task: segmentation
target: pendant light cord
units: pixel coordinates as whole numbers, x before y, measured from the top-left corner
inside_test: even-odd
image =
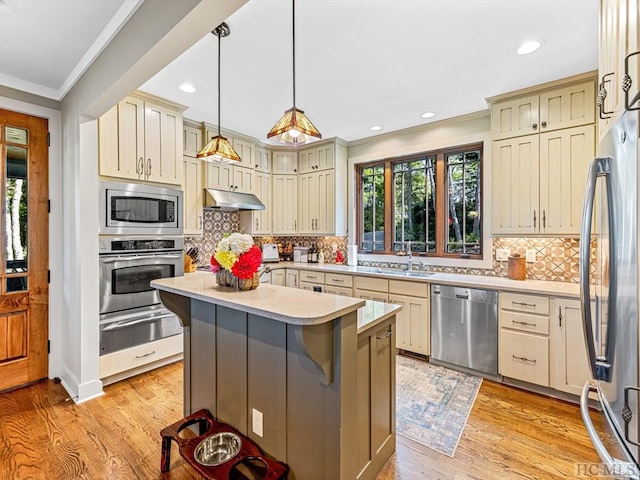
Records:
[[[220,28],[217,35],[218,39],[218,136],[221,136],[221,104],[220,106],[221,98],[221,67],[220,69],[221,61],[221,42],[222,32]]]
[[[292,41],[293,73],[293,83],[292,81],[293,87],[293,106],[295,110],[295,107],[296,80],[295,77],[296,67],[295,44],[295,0],[292,0]]]

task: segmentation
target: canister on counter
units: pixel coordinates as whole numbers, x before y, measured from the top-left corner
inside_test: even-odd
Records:
[[[521,256],[517,253],[512,254],[514,255],[508,257],[508,278],[514,280],[526,280],[526,258]]]

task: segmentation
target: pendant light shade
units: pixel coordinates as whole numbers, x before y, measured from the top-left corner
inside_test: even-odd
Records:
[[[222,38],[230,35],[230,29],[227,24],[223,22],[211,32],[218,37],[218,135],[212,138],[196,156],[196,158],[211,162],[222,163],[231,163],[240,162],[240,158],[229,142],[227,138],[221,135],[220,95],[221,89],[220,73],[221,71],[220,65],[221,61],[221,50],[220,46]]]
[[[292,30],[293,72],[293,107],[285,111],[283,115],[267,135],[267,138],[275,138],[283,143],[294,145],[301,145],[309,142],[314,138],[322,138],[321,134],[304,113],[304,112],[296,107],[295,98],[296,87],[295,78],[295,0],[292,0],[293,25]]]

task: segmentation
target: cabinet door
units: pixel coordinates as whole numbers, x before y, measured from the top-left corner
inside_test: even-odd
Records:
[[[332,169],[318,172],[314,174],[317,178],[316,182],[317,186],[316,205],[316,216],[314,233],[319,234],[334,235],[336,231],[335,224],[335,173]]]
[[[234,138],[233,143],[233,147],[240,157],[241,161],[238,165],[242,167],[253,169],[255,168],[255,146],[248,142]]]
[[[294,270],[286,268],[286,281],[285,283],[287,287],[298,288],[299,286],[299,274],[298,270]]]
[[[556,299],[555,303],[556,343],[556,356],[555,389],[579,395],[586,381],[591,378],[585,344],[580,302],[576,300],[564,299]]]
[[[429,316],[428,299],[422,298],[390,294],[388,298],[390,303],[402,305],[402,310],[396,314],[396,347],[402,349],[425,355],[430,355],[430,339]]]
[[[267,173],[271,173],[271,153],[267,150],[263,148],[256,148],[255,157],[256,164],[255,165],[256,170],[262,172]]]
[[[559,235],[576,235],[580,233],[583,198],[588,166],[595,153],[594,125],[585,126],[540,134],[540,233]]]
[[[265,206],[265,210],[258,210],[253,212],[255,228],[254,233],[257,234],[271,234],[271,175],[267,173],[256,172],[254,184],[255,188],[254,193]]]
[[[316,174],[310,174],[300,175],[298,179],[298,231],[302,234],[310,234],[315,233],[315,224],[317,216],[317,179]]]
[[[384,292],[355,289],[355,298],[384,302],[388,302],[389,298],[388,293]]]
[[[293,175],[297,174],[298,164],[298,157],[296,152],[288,151],[272,151],[272,174],[286,174]]]
[[[315,170],[316,164],[316,148],[312,148],[308,149],[298,151],[299,165],[299,173],[301,174],[311,172]]]
[[[492,190],[492,212],[493,234],[526,234],[539,233],[539,135],[528,136],[494,142],[493,147],[492,172],[493,181]]]
[[[202,161],[184,155],[183,162],[183,166],[184,170],[183,174],[184,224],[184,235],[201,235],[203,231],[203,187],[202,183],[203,177]]]
[[[286,234],[297,233],[297,208],[298,198],[297,194],[298,180],[297,176],[287,175],[273,175],[272,180],[273,191],[272,200],[272,232],[274,235],[279,234]]]
[[[255,171],[251,169],[235,165],[233,167],[233,180],[232,189],[235,191],[245,193],[253,193],[255,189],[254,181]]]
[[[233,176],[233,166],[229,164],[222,164],[209,162],[205,162],[206,168],[206,188],[209,188],[225,190],[229,190],[233,184],[234,177]]]
[[[119,154],[119,143],[118,130],[119,126],[118,117],[118,106],[116,105],[99,118],[98,124],[99,136],[99,175],[106,176],[132,178],[130,173],[121,171],[121,164]],[[134,164],[133,174],[135,179],[135,169],[136,165]]]
[[[131,179],[144,180],[146,160],[145,153],[145,119],[144,104],[143,100],[132,97],[128,97],[118,103],[118,177]]]
[[[539,99],[538,95],[529,96],[502,102],[495,103],[492,107],[491,117],[493,138],[495,140],[526,135],[538,132],[539,114]]]
[[[273,285],[286,286],[286,270],[284,269],[281,269],[277,270],[273,270],[272,273],[271,282]]]
[[[149,181],[181,185],[183,168],[181,163],[183,151],[182,138],[183,138],[182,113],[148,101],[144,102],[145,108],[144,128],[145,134],[145,179]]]
[[[579,126],[593,123],[595,111],[595,86],[593,80],[579,84],[546,92],[540,93],[539,131],[542,133],[548,131]]]
[[[395,338],[393,325],[388,325],[376,331],[375,335],[371,337],[371,375],[370,379],[371,405],[371,438],[372,452],[380,452],[386,444],[394,442],[396,423],[395,400]]]
[[[316,153],[316,170],[320,170],[333,169],[335,165],[335,148],[334,144],[327,144],[317,148]]]
[[[203,145],[203,133],[201,128],[197,128],[185,125],[183,127],[183,155],[195,158],[198,152],[202,149]]]

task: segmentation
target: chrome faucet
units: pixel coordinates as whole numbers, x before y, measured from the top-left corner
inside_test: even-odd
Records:
[[[411,241],[408,241],[407,243],[407,247],[408,253],[407,251],[408,257],[407,270],[410,272],[413,268],[413,259],[411,247]]]

